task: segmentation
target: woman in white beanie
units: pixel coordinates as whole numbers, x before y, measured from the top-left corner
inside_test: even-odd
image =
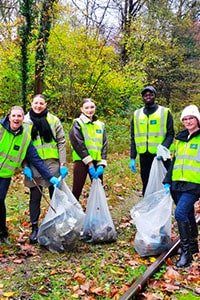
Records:
[[[194,209],[194,204],[200,197],[200,114],[196,105],[189,105],[183,109],[180,120],[186,128],[180,132],[175,136],[176,142],[175,155],[172,163],[163,182],[167,194],[170,188],[172,197],[176,205],[175,214],[175,218],[178,224],[178,228],[180,236],[181,252],[179,259],[176,264],[177,267],[188,267],[192,260],[192,254],[199,253],[198,242],[198,228],[195,220]]]

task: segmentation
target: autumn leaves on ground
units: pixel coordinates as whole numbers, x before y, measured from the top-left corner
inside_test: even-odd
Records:
[[[116,135],[116,125],[114,129],[115,139],[112,138],[111,127],[108,133],[110,142],[110,152],[108,156],[108,166],[105,171],[104,186],[110,210],[117,232],[117,242],[105,244],[94,244],[78,241],[74,250],[62,254],[52,253],[38,245],[29,245],[30,224],[29,219],[29,191],[23,187],[23,175],[20,173],[13,178],[6,201],[7,207],[7,222],[10,235],[11,246],[5,245],[0,245],[0,300],[11,299],[21,300],[50,299],[54,300],[71,299],[93,300],[106,299],[118,300],[138,277],[155,261],[156,257],[142,258],[135,252],[134,247],[135,226],[130,215],[130,210],[134,204],[141,200],[141,184],[139,172],[133,174],[129,169],[129,152],[123,148],[128,148],[128,136],[127,128],[120,125],[120,131],[119,135]],[[169,258],[147,283],[142,292],[134,299],[197,299],[200,294],[200,271],[199,266],[200,254],[195,257],[191,266],[181,270],[175,268],[176,256]],[[85,211],[90,185],[89,179],[87,180],[81,202]],[[47,211],[48,205],[43,197],[41,208],[41,223]],[[66,179],[67,184],[71,189],[72,175],[72,163],[68,162],[69,174]],[[172,238],[174,239],[178,231],[174,224]],[[127,140],[120,140],[120,133],[126,136]]]

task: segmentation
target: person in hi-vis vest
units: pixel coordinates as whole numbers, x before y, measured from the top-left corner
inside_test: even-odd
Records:
[[[0,242],[9,243],[8,236],[8,229],[6,225],[6,210],[5,199],[8,191],[12,176],[18,171],[19,171],[25,159],[34,166],[44,179],[46,179],[49,183],[54,185],[59,186],[60,182],[58,178],[54,177],[44,163],[39,157],[35,148],[32,143],[31,138],[28,132],[24,128],[22,124],[24,117],[24,113],[23,109],[19,106],[13,106],[10,110],[9,114],[4,117],[0,122]],[[25,174],[26,170],[26,166],[23,170]]]
[[[163,182],[165,191],[167,194],[171,190],[171,195],[176,205],[175,212],[174,211],[176,222],[177,220],[180,239],[181,251],[180,256],[176,264],[177,267],[185,267],[189,266],[192,260],[192,255],[199,252],[198,241],[198,229],[195,218],[194,206],[195,202],[199,200],[200,196],[200,114],[196,105],[189,105],[183,109],[180,119],[185,128],[178,133],[175,138],[175,154],[169,169]]]
[[[107,164],[107,139],[105,127],[104,123],[98,120],[96,116],[95,117],[96,106],[92,98],[86,98],[82,101],[81,108],[81,113],[79,117],[74,120],[69,135],[72,147],[73,147],[72,155],[72,159],[74,164],[73,169],[73,184],[72,191],[77,200],[79,200],[88,172],[91,179],[95,178],[99,178],[103,181],[103,177],[104,169]]]
[[[142,193],[144,196],[147,185],[149,177],[151,167],[154,157],[157,156],[157,159],[162,160],[167,170],[170,164],[170,159],[163,161],[162,157],[157,155],[157,149],[158,145],[162,145],[169,149],[173,142],[174,136],[174,131],[173,118],[168,108],[166,108],[155,103],[156,95],[156,91],[154,87],[150,86],[146,86],[142,91],[142,96],[144,104],[144,107],[141,108],[134,111],[133,117],[131,121],[131,135],[130,164],[130,168],[132,172],[136,172],[136,157],[139,153],[140,171],[142,183]]]
[[[31,108],[24,118],[24,125],[30,132],[33,144],[35,147],[39,156],[45,163],[53,174],[58,177],[60,176],[63,178],[68,174],[68,170],[66,166],[66,143],[64,130],[59,118],[49,112],[47,108],[47,103],[44,96],[40,94],[36,94],[33,98],[31,105]],[[44,180],[34,167],[35,166],[29,165],[26,174],[25,181],[25,185],[30,188],[30,200],[29,204],[30,214],[30,221],[32,224],[32,231],[30,235],[30,243],[32,244],[37,243],[38,224],[40,213],[40,205],[42,196],[41,191],[44,188],[48,188],[50,197],[51,198],[54,190],[54,186],[50,185],[48,181]],[[30,180],[29,175],[34,178],[35,182],[40,187],[40,191],[33,181]]]

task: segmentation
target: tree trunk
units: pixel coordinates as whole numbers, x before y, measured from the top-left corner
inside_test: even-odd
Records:
[[[19,35],[21,38],[21,70],[22,90],[22,98],[23,108],[26,113],[27,95],[27,91],[28,71],[28,48],[29,40],[32,24],[33,19],[32,14],[32,9],[33,1],[31,0],[23,0],[23,2],[21,2],[20,9],[21,14],[24,18],[23,23],[19,28]]]
[[[45,67],[46,52],[48,40],[49,38],[52,20],[53,9],[53,5],[58,1],[56,0],[48,0],[43,2],[43,6],[41,11],[40,28],[39,33],[36,50],[36,55],[35,76],[35,86],[34,90],[35,94],[41,94],[43,91],[43,75]]]
[[[121,30],[123,34],[124,38],[124,43],[122,44],[121,51],[121,59],[122,65],[126,65],[126,64],[128,61],[128,56],[126,47],[128,38],[130,37],[131,32],[131,28],[132,20],[136,17],[138,12],[139,12],[143,5],[145,1],[137,0],[136,1],[132,0],[125,0],[124,7],[121,12],[121,20],[122,18],[121,26]]]

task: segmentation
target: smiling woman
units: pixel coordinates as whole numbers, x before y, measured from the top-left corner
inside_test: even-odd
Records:
[[[0,197],[0,243],[2,242],[9,243],[8,238],[8,230],[6,224],[6,211],[5,200],[9,187],[11,180],[11,178],[21,166],[23,161],[26,159],[36,167],[43,177],[51,182],[53,181],[55,185],[59,185],[59,180],[52,175],[46,166],[37,154],[36,150],[32,144],[30,135],[28,133],[23,127],[22,124],[24,117],[24,112],[22,108],[18,106],[13,106],[10,111],[0,122],[0,192],[1,190]]]
[[[13,106],[11,109],[9,114],[10,128],[15,131],[16,129],[17,131],[22,124],[24,117],[24,110],[19,106]]]
[[[34,145],[40,158],[44,161],[46,165],[54,176],[63,178],[68,175],[68,170],[66,166],[66,146],[64,129],[58,117],[50,113],[47,108],[47,103],[45,98],[42,94],[38,94],[33,97],[30,111],[25,116],[24,123],[31,136],[33,145]],[[38,224],[40,213],[40,206],[42,195],[36,184],[38,185],[41,191],[47,187],[51,199],[54,191],[54,184],[50,184],[48,180],[44,180],[43,176],[41,176],[31,163],[26,166],[28,167],[29,172],[25,174],[25,185],[30,188],[30,220],[32,224],[32,232],[30,236],[30,243],[34,244],[37,243]],[[30,180],[34,177],[34,181]]]
[[[176,205],[175,214],[175,218],[178,224],[178,228],[180,236],[181,246],[181,254],[179,259],[176,264],[177,267],[188,267],[192,261],[193,257],[192,255],[199,252],[198,245],[198,230],[194,213],[194,208],[195,202],[197,202],[200,196],[200,179],[199,175],[200,171],[200,113],[196,105],[190,105],[185,107],[181,114],[180,121],[184,124],[185,128],[176,135],[176,146],[175,153],[172,164],[164,180],[164,187],[169,193],[169,188],[171,188],[172,197]]]
[[[73,149],[72,154],[72,159],[74,164],[73,171],[73,185],[72,192],[78,201],[81,195],[83,187],[85,183],[88,173],[92,182],[92,180],[99,177],[102,181],[103,179],[104,168],[107,166],[107,137],[105,129],[104,123],[98,120],[95,114],[96,110],[96,106],[93,99],[89,98],[86,98],[82,101],[80,109],[81,113],[79,117],[74,120],[72,127],[69,134],[70,141],[72,145]]]
[[[180,119],[183,123],[186,129],[188,129],[189,135],[190,135],[194,132],[198,130],[200,125],[200,115],[198,109],[195,105],[188,105],[183,111]]]

